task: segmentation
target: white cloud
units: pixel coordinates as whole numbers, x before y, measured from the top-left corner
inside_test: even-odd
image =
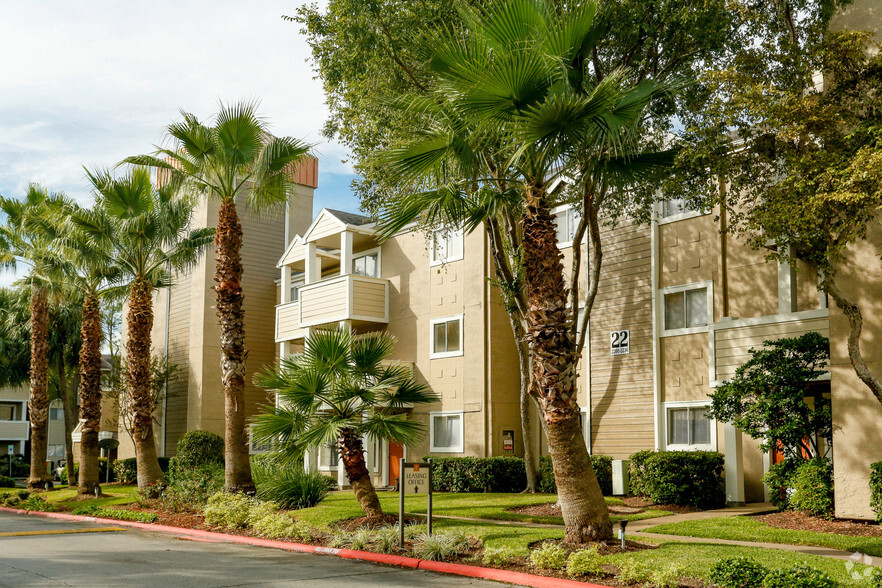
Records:
[[[111,166],[127,155],[152,151],[152,146],[162,140],[162,128],[177,118],[181,108],[207,119],[214,111],[219,100],[230,102],[245,98],[257,98],[275,134],[295,136],[317,144],[323,173],[352,174],[344,147],[325,140],[319,133],[327,112],[320,82],[306,61],[310,51],[296,24],[284,21],[280,15],[293,13],[301,2],[271,0],[233,1],[165,1],[137,3],[102,0],[84,3],[56,2],[5,2],[0,28],[0,54],[6,56],[0,78],[0,194],[17,195],[33,180],[84,201],[89,198],[82,166]]]

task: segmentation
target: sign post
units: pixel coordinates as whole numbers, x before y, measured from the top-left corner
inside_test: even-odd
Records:
[[[9,477],[12,478],[13,468],[14,446],[13,444],[8,444],[9,472]]]
[[[404,525],[405,493],[415,494],[426,493],[427,497],[427,534],[432,535],[432,502],[433,498],[432,487],[432,478],[433,466],[430,459],[426,462],[406,462],[404,458],[400,458],[399,493],[399,538],[400,546],[404,547]]]

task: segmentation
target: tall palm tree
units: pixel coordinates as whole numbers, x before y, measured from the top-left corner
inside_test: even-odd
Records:
[[[370,517],[381,516],[383,512],[365,462],[363,440],[366,436],[408,444],[418,440],[424,433],[424,425],[408,418],[403,408],[435,402],[439,400],[426,386],[414,380],[408,366],[387,362],[397,339],[384,331],[354,336],[348,329],[314,331],[306,340],[304,352],[281,360],[280,365],[259,374],[256,379],[259,385],[277,393],[277,404],[255,418],[254,432],[257,439],[276,444],[283,457],[296,460],[308,449],[329,446],[338,451],[348,479],[363,510]]]
[[[523,321],[511,321],[517,338],[528,343],[530,393],[537,399],[544,422],[569,543],[611,538],[611,521],[582,435],[577,398],[577,366],[596,289],[602,253],[598,226],[607,192],[618,187],[624,163],[638,175],[663,158],[660,154],[641,154],[635,138],[648,102],[672,86],[647,81],[633,85],[624,71],[612,71],[598,83],[588,74],[599,31],[594,21],[595,3],[582,1],[560,9],[543,0],[511,0],[495,4],[482,14],[461,9],[465,32],[449,31],[428,40],[425,47],[430,77],[428,97],[402,97],[401,102],[411,109],[415,122],[414,142],[389,150],[383,158],[404,181],[431,189],[392,205],[383,221],[386,236],[422,215],[473,230],[485,224],[499,279]],[[575,202],[584,214],[575,238],[573,269],[568,287],[550,208],[561,198],[551,188],[568,176]],[[587,233],[592,250],[590,285],[584,302],[579,295],[580,242]]]
[[[29,270],[22,282],[30,288],[31,351],[30,358],[30,393],[28,405],[31,445],[31,469],[27,484],[30,489],[41,489],[53,486],[53,479],[46,466],[49,404],[48,389],[48,337],[49,293],[53,283],[50,261],[54,255],[53,244],[56,237],[66,199],[62,194],[51,194],[40,186],[31,185],[22,200],[0,197],[0,209],[6,216],[6,223],[0,227],[0,264],[12,270],[23,264]]]
[[[78,494],[85,496],[94,494],[99,487],[99,436],[101,425],[101,365],[102,361],[101,348],[102,330],[100,304],[100,297],[107,295],[123,296],[118,285],[122,273],[105,241],[96,239],[81,229],[81,225],[88,226],[98,216],[75,204],[67,210],[66,225],[61,237],[60,255],[57,262],[64,274],[68,287],[77,291],[81,302],[80,345],[78,362],[79,368],[79,393],[80,397],[79,418],[82,423],[79,462]],[[90,174],[93,183],[101,180]]]
[[[95,249],[106,252],[120,273],[120,283],[128,285],[127,339],[126,344],[128,371],[125,376],[133,404],[132,432],[135,442],[139,489],[150,494],[165,482],[159,465],[153,432],[153,404],[151,390],[151,331],[153,323],[153,294],[156,289],[168,286],[171,282],[171,272],[185,270],[197,262],[199,257],[214,235],[214,230],[209,228],[190,229],[193,200],[178,193],[179,183],[169,182],[154,188],[149,170],[135,167],[123,176],[115,177],[106,171],[95,171],[87,173],[97,200],[92,210],[81,210],[71,218],[83,240]],[[86,311],[89,316],[89,341],[84,341],[84,348],[94,350],[101,324],[90,307]],[[94,356],[90,354],[88,368],[82,379],[89,378],[89,388],[101,382],[93,378]],[[93,298],[89,306],[97,306],[97,298]],[[89,407],[88,413],[91,417],[95,409]]]
[[[253,493],[255,489],[251,474],[246,426],[244,392],[246,369],[246,357],[243,303],[241,248],[243,240],[242,226],[237,211],[237,200],[244,196],[249,207],[257,211],[280,208],[289,201],[297,164],[307,156],[310,147],[290,137],[277,138],[270,135],[266,124],[256,113],[256,103],[246,103],[222,105],[210,124],[203,124],[192,114],[184,112],[182,122],[169,125],[166,130],[175,142],[171,148],[158,150],[153,156],[145,155],[127,158],[125,162],[158,168],[193,191],[219,203],[217,231],[215,237],[217,314],[221,328],[222,380],[225,402],[225,486],[227,491]]]

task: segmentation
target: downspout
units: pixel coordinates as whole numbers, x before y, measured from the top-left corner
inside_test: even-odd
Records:
[[[166,429],[167,417],[167,401],[169,389],[169,377],[165,377],[162,411],[162,428],[161,426],[162,435],[160,447],[162,456],[166,457],[166,441],[167,433]],[[167,288],[165,315],[165,330],[164,353],[166,370],[168,369],[169,353],[170,308],[171,285],[169,284]],[[167,262],[167,267],[170,276],[171,269],[170,262]]]
[[[652,340],[653,382],[653,394],[654,406],[653,415],[654,437],[654,448],[659,451],[662,447],[661,430],[661,376],[660,372],[661,368],[659,358],[660,351],[659,332],[658,269],[659,262],[658,258],[659,254],[658,249],[659,232],[657,215],[659,206],[655,205],[651,223],[651,265],[650,269],[651,279]]]
[[[484,457],[489,457],[492,453],[490,446],[492,437],[490,428],[492,424],[491,416],[490,387],[491,383],[490,376],[490,304],[489,263],[489,255],[488,238],[486,232],[482,232],[484,249],[483,258],[484,298],[483,302],[484,308],[484,381],[484,438]]]

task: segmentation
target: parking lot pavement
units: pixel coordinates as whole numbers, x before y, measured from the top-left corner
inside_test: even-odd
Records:
[[[187,540],[169,535],[89,523],[71,522],[0,512],[0,587],[51,586],[170,586],[193,587],[284,586],[337,587],[355,585],[362,587],[499,587],[503,584],[411,569],[402,569],[320,555],[297,553],[217,542]]]

